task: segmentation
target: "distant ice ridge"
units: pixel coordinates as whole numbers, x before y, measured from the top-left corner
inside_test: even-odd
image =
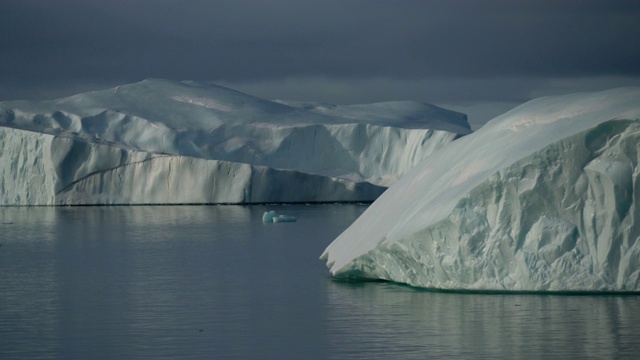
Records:
[[[478,131],[451,144],[429,157],[392,186],[325,250],[321,257],[335,276],[384,279],[424,288],[466,290],[568,291],[640,291],[640,168],[638,164],[640,152],[640,88],[622,88],[609,91],[536,99],[494,119]]]
[[[401,176],[431,153],[470,131],[465,115],[416,102],[385,103],[345,107],[340,114],[325,114],[258,98],[229,89],[210,84],[149,79],[142,82],[51,101],[12,101],[0,103],[0,205],[228,203],[362,201],[372,201]],[[372,117],[375,108],[387,108],[377,117]]]

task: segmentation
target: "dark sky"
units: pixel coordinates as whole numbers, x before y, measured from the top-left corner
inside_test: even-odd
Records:
[[[83,91],[106,88],[151,77],[168,79],[210,81],[261,97],[297,100],[315,100],[341,104],[396,100],[414,100],[427,102],[470,113],[471,122],[480,122],[516,104],[544,95],[640,84],[640,1],[538,0],[499,1],[323,0],[232,0],[228,1],[202,0],[0,0],[0,100],[57,98]]]

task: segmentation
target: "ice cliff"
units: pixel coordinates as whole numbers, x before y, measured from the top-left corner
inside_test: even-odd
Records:
[[[429,154],[470,131],[465,115],[417,102],[397,102],[352,106],[325,105],[334,113],[324,113],[318,109],[265,100],[212,84],[149,79],[142,82],[51,101],[9,101],[0,103],[0,205],[112,204],[229,203],[353,201],[371,201],[378,197],[387,187]]]
[[[640,152],[640,88],[622,88],[608,91],[536,99],[494,119],[474,133],[454,142],[426,159],[378,198],[356,222],[331,243],[321,256],[335,276],[384,279],[424,288],[466,290],[571,291],[640,291],[640,168],[638,164]]]

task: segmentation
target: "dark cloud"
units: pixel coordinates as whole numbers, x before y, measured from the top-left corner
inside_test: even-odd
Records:
[[[462,90],[442,89],[460,101],[505,96],[514,101],[526,96],[528,89],[512,79],[525,79],[522,84],[539,83],[551,78],[612,77],[640,77],[640,47],[636,46],[640,33],[640,1],[494,1],[268,0],[242,1],[167,0],[111,1],[57,0],[0,0],[0,80],[0,96],[33,92],[38,87],[82,88],[80,84],[119,83],[136,81],[148,77],[203,80],[236,84],[254,84],[287,79],[325,79],[363,82],[367,79],[387,79],[397,84],[403,81],[450,82],[463,85]],[[464,78],[479,82],[491,79],[515,84],[505,87],[475,92],[464,88]]]

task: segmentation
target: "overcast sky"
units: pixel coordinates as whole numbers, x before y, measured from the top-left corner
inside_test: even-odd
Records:
[[[393,100],[413,100],[426,102],[469,113],[471,123],[481,123],[515,105],[539,96],[640,84],[640,1],[584,0],[520,1],[286,0],[225,1],[207,0],[0,0],[0,100],[57,98],[88,90],[102,89],[151,77],[179,80],[209,81],[268,99],[313,100],[341,104],[363,103]]]

